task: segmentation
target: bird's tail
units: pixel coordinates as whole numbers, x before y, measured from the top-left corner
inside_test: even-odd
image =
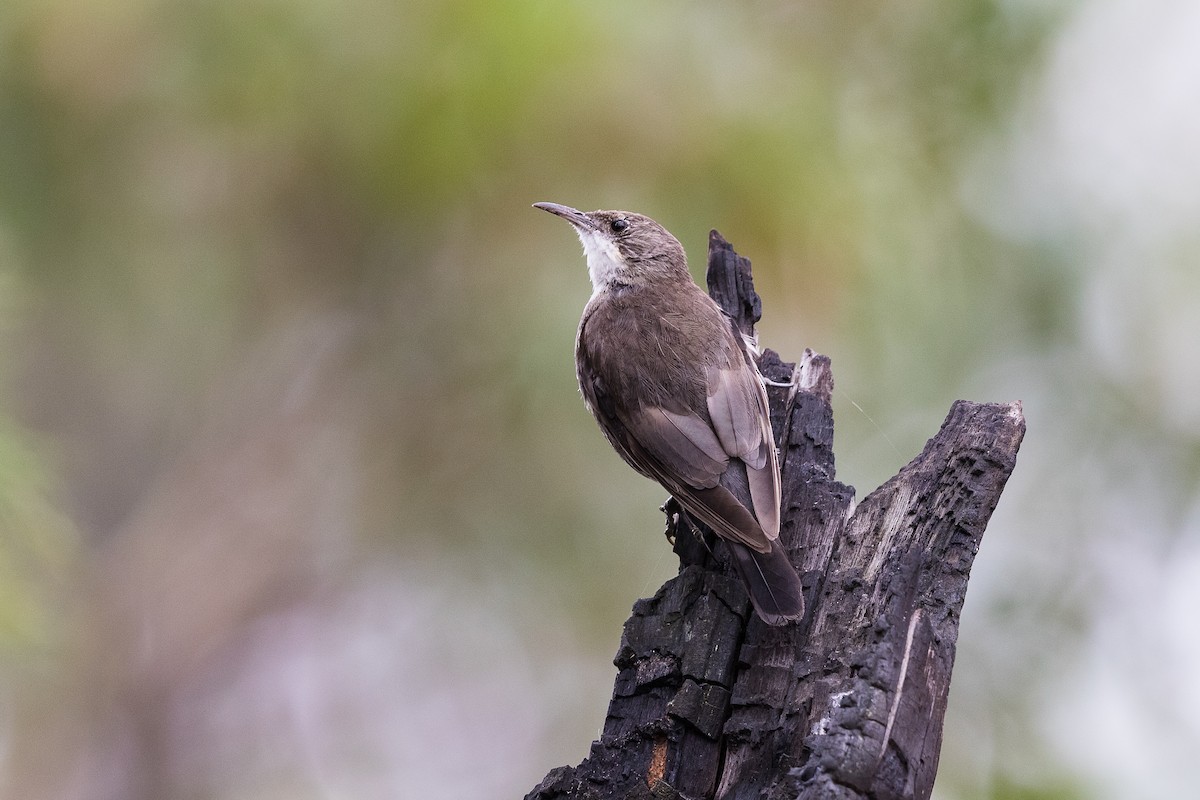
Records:
[[[769,625],[783,625],[804,615],[803,588],[796,571],[791,564],[786,552],[778,540],[771,540],[771,550],[763,554],[740,543],[726,540],[726,544],[733,555],[733,561],[749,593],[751,601],[759,616]]]

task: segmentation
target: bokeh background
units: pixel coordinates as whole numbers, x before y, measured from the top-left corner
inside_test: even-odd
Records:
[[[571,356],[575,324],[591,287],[568,226],[528,206],[542,200],[647,212],[680,236],[699,275],[708,229],[716,226],[752,261],[765,306],[762,341],[793,360],[808,346],[834,359],[839,477],[865,495],[917,453],[956,398],[1024,402],[1029,434],[977,561],[963,617],[937,799],[1190,797],[1200,740],[1200,55],[1200,5],[1169,0],[689,2],[266,0],[4,0],[0,15],[0,794],[20,799],[520,798],[553,766],[581,761],[603,721],[620,627],[636,597],[650,595],[674,569],[656,508],[663,494],[611,454],[577,397]]]

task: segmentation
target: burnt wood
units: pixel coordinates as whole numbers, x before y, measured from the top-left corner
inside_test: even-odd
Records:
[[[807,350],[795,365],[766,349],[759,364],[766,378],[782,472],[782,539],[803,580],[808,610],[801,623],[771,628],[756,617],[722,547],[702,531],[699,542],[672,502],[665,504],[681,570],[651,598],[636,602],[613,663],[619,669],[603,730],[582,764],[552,770],[525,800],[748,799],[894,800],[929,797],[936,773],[960,615],[973,558],[1011,470],[1026,427],[1019,404],[954,402],[940,430],[912,462],[855,506],[854,489],[836,481],[833,450],[832,377],[829,358]],[[751,336],[762,312],[748,261],[714,230],[710,235],[708,289],[741,332]]]

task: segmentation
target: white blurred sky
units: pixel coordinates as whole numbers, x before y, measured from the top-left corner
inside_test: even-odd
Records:
[[[1009,130],[982,150],[966,178],[963,197],[979,218],[1002,235],[1027,242],[1074,248],[1083,292],[1077,315],[1079,347],[1087,367],[1130,397],[1138,423],[1162,440],[1200,435],[1200,110],[1200,4],[1186,0],[1095,0],[1074,5],[1041,74],[1029,87]],[[1090,796],[1101,798],[1155,798],[1195,796],[1195,759],[1200,750],[1200,692],[1194,683],[1200,664],[1200,508],[1171,508],[1179,499],[1161,486],[1180,484],[1179,476],[1162,473],[1179,465],[1147,444],[1143,453],[1122,450],[1136,433],[1090,426],[1106,420],[1080,395],[1076,447],[1090,435],[1096,443],[1078,455],[1105,454],[1113,463],[1089,471],[1109,486],[1083,487],[1079,498],[1061,498],[1061,504],[1095,503],[1074,518],[1088,527],[1074,541],[1092,552],[1078,559],[1083,571],[1094,570],[1101,600],[1085,645],[1063,673],[1043,687],[1044,731],[1063,767],[1089,784]],[[1025,462],[1026,457],[1062,458],[1038,448],[1039,436],[1071,446],[1071,437],[1031,426],[1013,488],[1024,470],[1036,476],[1048,465]],[[1032,524],[1030,512],[1012,509],[1003,516],[1016,524]],[[1054,537],[1054,530],[1043,530],[1023,543],[1039,549],[1036,536]]]

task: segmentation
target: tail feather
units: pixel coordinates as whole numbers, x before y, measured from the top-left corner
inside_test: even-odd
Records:
[[[769,625],[783,625],[804,615],[803,588],[796,571],[791,564],[786,552],[778,540],[772,540],[770,552],[761,553],[739,543],[727,540],[726,544],[733,556],[734,564],[748,590],[752,604],[761,618]]]

